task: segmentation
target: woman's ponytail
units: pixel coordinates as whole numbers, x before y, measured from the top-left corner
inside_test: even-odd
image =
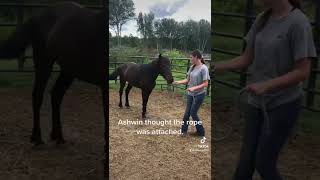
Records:
[[[256,33],[260,32],[263,29],[271,15],[272,9],[268,9],[265,11],[259,16],[257,18]]]
[[[258,18],[257,21],[257,32],[259,32],[263,29],[271,15],[272,11],[272,9],[268,9],[262,13],[259,17],[256,18]],[[302,5],[301,0],[289,0],[289,3],[295,8],[302,9]]]
[[[191,53],[193,57],[195,57],[201,60],[202,64],[205,64],[205,62],[199,50],[195,49],[197,50],[195,50]]]
[[[201,54],[199,50],[195,49],[197,50],[194,50],[191,54],[192,56],[197,58],[200,59],[202,64],[205,64],[205,61]],[[194,69],[195,65],[194,64],[191,68],[191,71]]]
[[[301,0],[289,0],[289,3],[295,8],[302,9],[302,5]]]
[[[205,64],[205,61],[203,57],[201,59],[201,63],[204,64]]]

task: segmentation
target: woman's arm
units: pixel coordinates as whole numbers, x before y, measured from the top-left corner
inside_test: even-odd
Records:
[[[203,83],[199,85],[188,88],[187,91],[191,91],[191,92],[199,89],[204,88],[208,86],[208,80],[204,80],[206,81],[203,81]]]
[[[188,79],[183,79],[185,80],[175,81],[174,80],[173,84],[187,84],[188,83]]]
[[[310,72],[310,59],[308,58],[302,58],[295,63],[294,66],[293,70],[289,72],[288,73],[273,79],[263,82],[251,84],[246,87],[247,90],[257,95],[261,95],[265,93],[270,91],[274,91],[289,87],[290,86],[295,85],[307,79]]]
[[[228,70],[240,69],[248,67],[253,61],[253,49],[251,48],[246,48],[246,49],[242,55],[235,58],[226,62],[219,63],[215,65],[214,66],[214,71],[217,72]]]

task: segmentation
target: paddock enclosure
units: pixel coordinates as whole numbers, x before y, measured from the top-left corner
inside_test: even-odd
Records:
[[[128,62],[132,62],[140,64],[144,64],[149,63],[153,60],[154,60],[158,57],[142,56],[130,56],[122,57],[109,55],[109,73],[110,73],[114,70],[120,65]],[[190,59],[188,58],[171,58],[169,57],[171,68],[172,76],[176,79],[184,79],[191,65],[190,63]],[[179,86],[171,87],[173,86],[168,86],[164,79],[160,74],[157,80],[157,84],[156,88],[160,89],[161,90],[166,89],[170,89],[179,93],[184,92],[187,86]],[[209,98],[211,95],[211,89],[212,89],[210,81],[209,82],[208,86],[206,89],[206,93]],[[209,69],[210,69],[211,59],[209,58],[205,58],[204,60],[208,68]]]
[[[50,91],[59,73],[59,68],[55,66],[44,95],[44,99],[42,107],[40,120],[43,139],[46,143],[35,148],[30,142],[30,137],[32,129],[32,120],[33,116],[32,107],[32,86],[34,79],[34,70],[32,60],[32,51],[28,48],[26,53],[18,59],[18,64],[16,60],[0,60],[0,159],[0,179],[50,179],[54,180],[61,179],[84,179],[104,179],[104,155],[103,151],[104,147],[104,122],[101,98],[101,91],[94,86],[83,82],[76,81],[67,92],[61,106],[61,117],[66,144],[58,145],[48,139],[51,131],[51,108],[49,91]],[[0,16],[0,41],[4,40],[19,26],[32,15],[44,10],[54,3],[46,1],[27,3],[23,1],[7,1],[7,3],[1,1],[0,6],[1,11],[6,10],[13,15],[13,18],[6,19]],[[106,1],[93,1],[88,4],[83,6],[97,10],[106,9]],[[80,3],[84,1],[74,1]]]
[[[110,144],[109,149],[110,153],[110,179],[128,179],[132,180],[149,179],[211,179],[211,108],[210,101],[211,97],[210,88],[207,88],[207,95],[206,100],[199,111],[200,118],[203,122],[207,139],[205,143],[201,143],[199,137],[194,136],[180,137],[179,134],[161,134],[160,130],[165,130],[180,131],[181,125],[173,121],[181,122],[182,120],[186,105],[186,86],[167,86],[166,81],[159,75],[157,81],[157,85],[150,95],[147,108],[147,119],[150,124],[128,125],[119,124],[119,120],[130,120],[138,122],[142,120],[141,115],[142,104],[141,89],[133,88],[130,92],[129,96],[130,108],[118,108],[120,81],[109,81],[109,110]],[[175,80],[180,80],[186,77],[186,73],[191,64],[189,58],[171,58],[171,70]],[[121,57],[109,56],[109,71],[110,73],[121,64],[126,62],[147,63],[154,59],[153,57],[139,56]],[[194,126],[190,124],[188,133],[197,131]],[[154,132],[154,134],[138,134],[145,131]],[[206,64],[210,64],[210,59],[206,59]],[[170,120],[171,124],[164,124]]]
[[[171,125],[167,124],[163,126],[156,124],[158,122],[165,122],[165,120],[176,120],[181,121],[185,110],[185,101],[184,96],[170,91],[164,91],[154,90],[150,96],[148,104],[147,119],[155,123],[152,125],[119,125],[119,120],[124,120],[128,119],[137,121],[141,119],[141,89],[133,88],[129,95],[130,108],[119,108],[118,103],[119,99],[118,94],[118,90],[110,89],[109,94],[109,106],[110,140],[109,152],[110,158],[110,179],[128,179],[132,180],[149,179],[211,179],[211,125],[210,104],[203,104],[199,111],[199,116],[203,123],[206,133],[205,137],[207,138],[205,143],[201,143],[200,138],[191,135],[186,137],[181,137],[175,134],[168,135],[160,134],[138,134],[139,131],[148,130],[174,130],[178,131],[182,126],[172,123]],[[195,132],[195,126],[189,126],[188,133]]]

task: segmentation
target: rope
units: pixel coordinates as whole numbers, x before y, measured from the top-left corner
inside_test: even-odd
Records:
[[[263,113],[264,121],[265,121],[266,133],[271,133],[271,128],[270,121],[271,121],[267,110],[267,106],[266,97],[275,97],[275,95],[263,95],[258,97],[260,97],[260,103],[261,107],[260,107]],[[233,120],[237,121],[239,117],[237,114],[240,110],[241,102],[241,96],[246,92],[247,92],[245,88],[242,88],[238,93],[238,94],[236,97],[234,107],[235,107],[235,111],[233,113]],[[233,127],[230,125],[228,132],[223,136],[218,138],[214,138],[212,139],[216,142],[221,141],[229,137],[230,135],[233,131]]]
[[[269,115],[267,111],[267,107],[266,107],[267,105],[265,101],[265,99],[266,95],[262,95],[264,96],[261,96],[261,107],[263,114],[266,125],[266,133],[269,134],[271,133],[270,120],[270,119]]]
[[[174,93],[174,88],[177,88],[178,90],[179,84],[168,84],[167,87],[167,91],[170,92],[171,96],[169,97],[172,99],[176,98],[175,94]],[[182,105],[185,105],[187,102],[187,93],[183,93],[183,100],[182,104],[183,103]]]

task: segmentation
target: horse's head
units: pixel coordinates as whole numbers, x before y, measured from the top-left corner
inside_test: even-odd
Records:
[[[173,80],[173,78],[171,70],[171,65],[170,60],[166,57],[161,56],[161,54],[159,54],[159,56],[157,60],[156,59],[157,63],[158,67],[159,65],[160,75],[164,77],[164,78],[167,82],[168,84],[172,84]]]

